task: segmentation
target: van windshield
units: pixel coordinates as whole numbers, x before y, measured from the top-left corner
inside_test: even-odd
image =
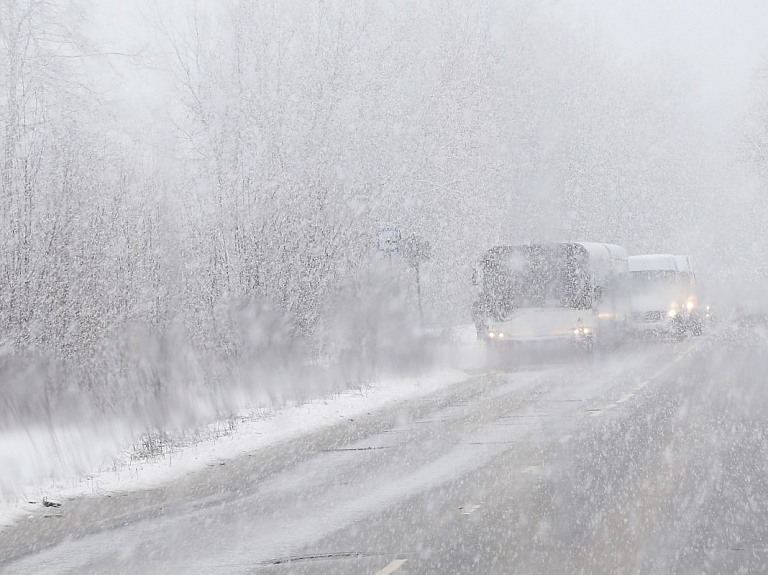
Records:
[[[676,299],[676,298],[687,297],[691,288],[691,280],[689,274],[682,273],[672,270],[644,270],[630,272],[630,288],[633,295],[653,295]]]

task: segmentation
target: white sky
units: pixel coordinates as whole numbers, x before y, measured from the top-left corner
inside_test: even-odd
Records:
[[[691,104],[704,113],[713,113],[732,117],[742,114],[748,101],[755,71],[766,62],[768,55],[768,0],[547,0],[553,12],[567,21],[580,33],[592,38],[610,52],[617,63],[629,70],[638,69],[640,74],[664,67],[681,71],[692,85]],[[133,51],[150,42],[150,35],[143,15],[155,1],[165,10],[183,4],[185,0],[92,0],[95,11],[93,32],[110,50]],[[135,110],[158,101],[159,91],[152,86],[158,79],[157,73],[135,72],[126,72],[130,88],[123,90],[123,99],[139,98],[134,102],[125,102]],[[197,0],[204,5],[206,0]]]
[[[92,0],[91,35],[104,52],[118,52],[137,55],[136,59],[121,57],[111,57],[112,66],[122,77],[122,86],[110,93],[111,97],[120,101],[128,113],[142,117],[160,105],[168,88],[163,72],[155,69],[147,69],[147,64],[152,61],[156,62],[157,32],[150,27],[149,20],[157,6],[164,10],[171,9],[187,0]]]
[[[749,93],[754,73],[765,61],[768,51],[768,0],[552,0],[556,11],[570,19],[576,27],[591,28],[619,62],[629,68],[668,61],[685,70],[697,89],[696,96],[708,104],[738,107],[744,104]]]

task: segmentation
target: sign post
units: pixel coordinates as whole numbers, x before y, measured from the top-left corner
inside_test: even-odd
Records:
[[[431,260],[431,247],[428,241],[412,233],[402,241],[402,252],[406,262],[414,268],[415,273],[418,303],[421,325],[423,330],[424,325],[420,278],[420,264]]]

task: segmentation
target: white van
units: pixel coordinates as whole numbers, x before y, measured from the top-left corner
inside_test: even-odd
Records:
[[[629,256],[628,260],[629,272],[629,290],[631,295],[632,311],[630,326],[637,334],[682,337],[687,333],[700,336],[702,329],[702,321],[698,306],[696,278],[690,256],[663,254]]]

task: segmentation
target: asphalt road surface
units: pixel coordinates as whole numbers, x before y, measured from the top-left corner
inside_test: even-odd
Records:
[[[311,574],[624,573],[768,573],[768,343],[760,337],[730,341],[712,336],[676,343],[642,344],[591,359],[576,357],[540,360],[501,371],[480,373],[437,394],[306,437],[209,468],[162,489],[66,502],[60,509],[40,513],[0,532],[0,572],[10,574],[67,573]]]

